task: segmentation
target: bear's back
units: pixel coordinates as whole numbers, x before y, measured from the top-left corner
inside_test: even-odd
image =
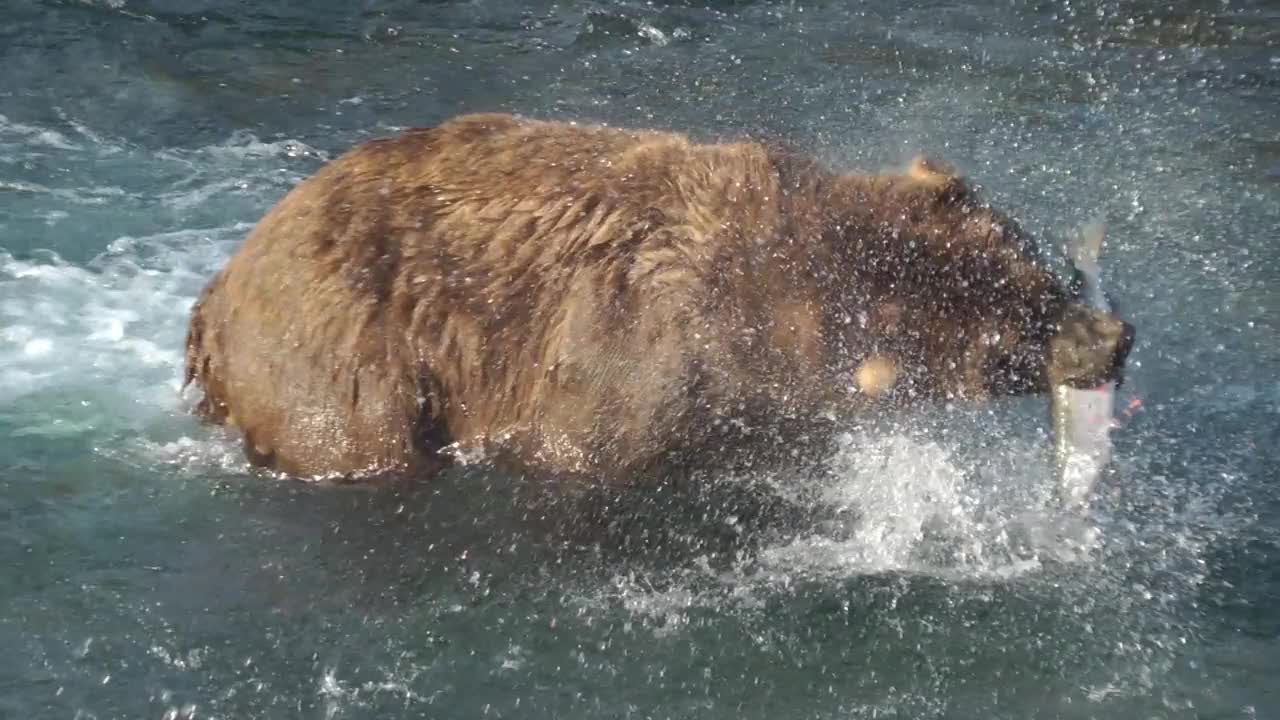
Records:
[[[480,114],[358,145],[297,186],[267,213],[202,296],[192,318],[187,375],[205,389],[204,411],[241,429],[251,456],[290,472],[351,472],[371,467],[410,465],[450,442],[541,423],[561,427],[573,444],[598,436],[613,448],[643,446],[675,385],[687,381],[685,340],[678,327],[709,279],[758,254],[743,244],[773,237],[784,222],[777,159],[758,143],[697,144],[676,133],[624,130]],[[637,408],[631,417],[598,418],[603,406]],[[670,355],[642,366],[634,355],[666,348]],[[752,290],[761,309],[772,289],[764,282]]]

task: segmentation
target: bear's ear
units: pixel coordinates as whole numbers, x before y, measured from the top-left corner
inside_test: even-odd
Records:
[[[936,195],[941,202],[948,203],[957,202],[969,196],[970,188],[951,166],[935,158],[931,158],[918,154],[910,163],[905,174],[912,183],[921,189]]]

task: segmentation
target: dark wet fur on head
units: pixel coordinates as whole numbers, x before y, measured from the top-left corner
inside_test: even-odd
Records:
[[[698,144],[679,134],[522,120],[503,115],[477,115],[363,144],[319,170],[271,209],[201,296],[192,312],[185,375],[205,391],[199,408],[208,418],[237,427],[254,462],[299,474],[355,474],[381,468],[428,475],[448,460],[439,451],[452,444],[483,447],[521,471],[623,482],[671,467],[757,461],[820,441],[827,427],[817,417],[875,411],[886,401],[1039,391],[1046,387],[1046,348],[1068,301],[1058,282],[1030,256],[1025,235],[1009,218],[984,204],[966,182],[924,161],[899,174],[838,175],[795,152],[756,142]],[[872,356],[901,371],[882,398],[852,391],[854,372]]]

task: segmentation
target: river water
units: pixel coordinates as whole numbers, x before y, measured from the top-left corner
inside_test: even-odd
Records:
[[[0,10],[0,649],[0,718],[482,718],[1280,718],[1280,449],[1280,8],[1263,0],[1140,2],[782,2],[424,1],[6,0]],[[1043,401],[932,409],[849,428],[820,476],[766,475],[749,480],[804,511],[754,522],[720,499],[623,499],[621,533],[587,543],[526,516],[516,484],[475,464],[426,487],[348,488],[283,481],[250,472],[230,438],[191,419],[178,388],[185,317],[195,295],[260,215],[292,185],[356,141],[479,109],[680,129],[711,139],[748,132],[781,135],[838,168],[878,170],[924,150],[950,160],[1051,245],[1098,215],[1108,220],[1107,283],[1138,332],[1114,461],[1084,527],[1055,531]]]

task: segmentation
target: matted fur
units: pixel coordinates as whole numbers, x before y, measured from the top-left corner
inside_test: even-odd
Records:
[[[239,429],[253,461],[295,474],[356,474],[389,468],[429,474],[443,462],[439,450],[451,444],[495,447],[520,468],[624,480],[644,469],[766,444],[813,431],[815,418],[865,411],[876,404],[942,396],[973,397],[1044,389],[1044,348],[1069,300],[1055,279],[1035,263],[1023,233],[1009,218],[981,203],[963,181],[921,160],[897,175],[838,175],[794,154],[752,142],[698,144],[679,134],[476,115],[358,145],[297,186],[267,213],[201,295],[191,313],[185,379],[202,387],[201,413]],[[873,356],[894,386],[874,395],[857,391],[859,363]],[[1111,372],[1119,363],[1110,355],[1080,372]]]

